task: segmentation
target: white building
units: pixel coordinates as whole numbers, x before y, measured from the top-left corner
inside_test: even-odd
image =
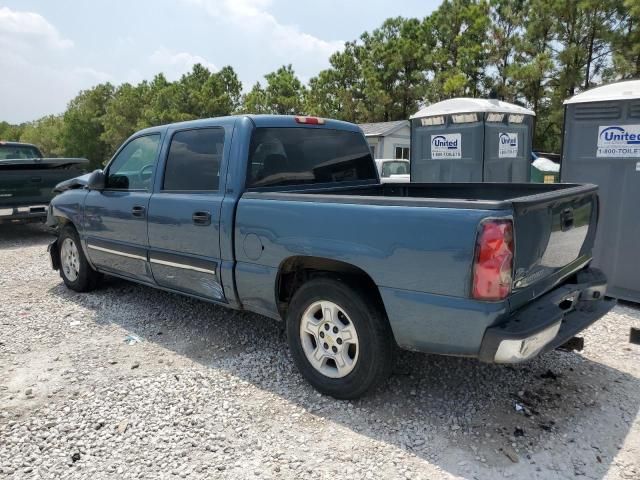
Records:
[[[359,125],[363,131],[371,149],[373,157],[377,159],[409,159],[410,145],[410,124],[408,120],[401,120],[397,121],[373,123],[367,123]]]

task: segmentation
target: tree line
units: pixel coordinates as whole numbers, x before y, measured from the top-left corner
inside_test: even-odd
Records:
[[[491,95],[532,109],[537,113],[534,141],[534,148],[545,151],[558,151],[561,140],[563,101],[578,92],[606,82],[640,77],[640,2],[636,0],[444,0],[438,9],[424,19],[396,17],[388,19],[378,28],[346,43],[343,49],[329,57],[330,67],[320,72],[305,85],[296,75],[292,65],[286,65],[268,74],[243,95],[243,86],[232,66],[227,66],[214,73],[199,64],[177,81],[168,81],[162,73],[136,85],[125,83],[117,87],[107,82],[81,92],[71,101],[63,114],[47,116],[33,122],[17,125],[0,122],[0,138],[35,143],[49,156],[86,156],[95,167],[103,164],[129,135],[144,127],[184,120],[243,113],[307,114],[340,119],[357,123],[406,119],[423,105],[458,96],[485,97]]]

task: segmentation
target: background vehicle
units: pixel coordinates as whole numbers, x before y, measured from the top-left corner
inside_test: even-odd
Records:
[[[76,176],[83,172],[89,161],[85,159],[59,158],[44,158],[36,146],[24,143],[0,141],[0,223],[36,221],[42,221],[46,219],[48,204],[54,195],[53,189],[55,185],[62,181]]]
[[[244,116],[201,120],[145,129],[126,140],[104,171],[98,171],[54,199],[47,224],[58,227],[58,238],[50,247],[52,263],[68,287],[81,292],[95,287],[101,272],[285,321],[289,345],[295,362],[306,379],[320,391],[341,398],[356,398],[384,380],[392,370],[395,345],[417,351],[473,357],[489,362],[519,362],[561,344],[607,312],[614,304],[604,298],[606,282],[601,272],[588,268],[597,222],[597,188],[593,185],[559,184],[381,184],[367,144],[357,125],[312,117]]]
[[[409,160],[403,159],[375,159],[376,166],[381,183],[406,183],[410,182],[410,164]]]

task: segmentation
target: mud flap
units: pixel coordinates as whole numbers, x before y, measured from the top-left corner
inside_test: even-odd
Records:
[[[48,245],[47,250],[49,254],[52,269],[56,271],[60,269],[60,255],[58,245],[58,238]]]

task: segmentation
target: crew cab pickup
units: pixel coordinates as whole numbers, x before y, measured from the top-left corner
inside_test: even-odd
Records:
[[[613,301],[605,298],[606,280],[600,271],[589,267],[598,214],[597,186],[570,184],[382,184],[360,127],[344,122],[307,117],[249,115],[193,121],[145,129],[128,139],[104,169],[76,182],[51,202],[48,224],[58,229],[58,238],[50,246],[51,262],[69,288],[81,292],[95,287],[103,273],[230,307],[254,312],[284,321],[292,357],[304,377],[319,391],[341,398],[356,398],[381,382],[391,373],[396,347],[430,353],[474,357],[486,362],[521,362],[564,343],[613,308]]]
[[[0,223],[19,223],[35,221],[44,221],[47,216],[47,206],[54,195],[53,188],[61,181],[75,177],[82,173],[88,164],[88,160],[77,158],[44,158],[39,149],[34,145],[26,143],[0,141]]]

